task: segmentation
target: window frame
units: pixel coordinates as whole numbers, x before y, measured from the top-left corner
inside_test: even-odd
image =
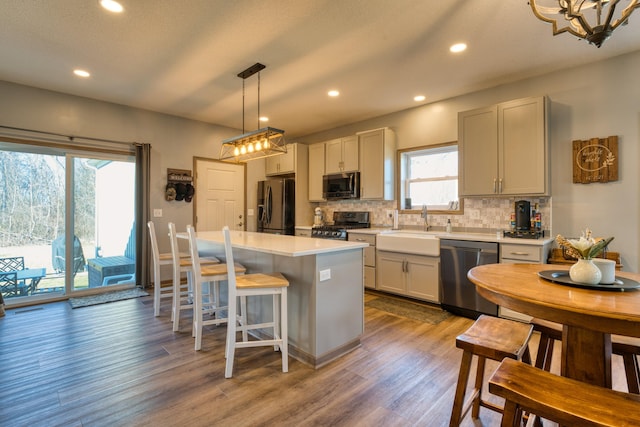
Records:
[[[396,153],[396,170],[398,171],[396,183],[396,190],[397,198],[396,202],[398,211],[404,214],[421,214],[421,209],[404,209],[402,201],[406,193],[405,189],[407,180],[405,178],[406,166],[403,162],[403,158],[413,151],[422,151],[432,149],[439,149],[444,147],[457,146],[459,155],[459,148],[458,141],[452,141],[438,144],[426,145],[402,149],[398,149]],[[459,195],[458,200],[459,200],[458,209],[453,210],[445,209],[429,209],[429,214],[464,215],[464,198]],[[458,185],[460,182],[460,175],[458,171]]]

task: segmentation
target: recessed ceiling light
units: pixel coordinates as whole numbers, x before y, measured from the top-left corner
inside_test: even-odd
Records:
[[[82,69],[75,69],[73,72],[75,75],[81,77],[86,78],[90,77],[91,74],[87,71]]]
[[[465,43],[458,43],[456,44],[455,44],[450,47],[450,51],[453,53],[457,53],[462,52],[465,50],[466,50],[467,46]]]
[[[331,90],[328,92],[328,96],[332,97],[336,97],[340,94],[338,90]]]
[[[263,116],[259,118],[259,121],[262,122],[267,122],[270,120],[268,119],[270,118]]]
[[[427,98],[423,95],[419,95],[414,97],[414,101],[419,102],[423,101]]]
[[[122,5],[117,1],[113,0],[99,0],[100,5],[105,9],[111,12],[117,13],[121,13],[124,9]]]

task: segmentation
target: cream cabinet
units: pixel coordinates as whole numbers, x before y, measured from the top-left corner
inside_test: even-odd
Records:
[[[325,174],[330,174],[353,171],[359,171],[359,160],[358,135],[352,135],[350,136],[336,139],[325,142]]]
[[[309,201],[317,202],[320,201],[324,201],[323,194],[323,176],[325,172],[325,143],[318,143],[316,144],[312,144],[308,146],[308,193]]]
[[[395,159],[396,145],[395,133],[390,129],[384,128],[375,130],[364,132],[358,134],[359,146],[359,169],[361,173],[360,179],[361,185],[360,197],[364,200],[394,200]]]
[[[546,263],[551,245],[551,240],[541,245],[515,244],[510,243],[506,244],[500,244],[500,263],[526,263],[541,264]],[[499,309],[499,316],[502,317],[528,322],[533,318],[528,315],[500,306]]]
[[[376,254],[375,250],[376,242],[376,235],[369,233],[361,233],[348,231],[348,241],[352,241],[364,243],[369,243],[368,247],[364,248],[364,284],[365,288],[375,289],[376,285]]]
[[[279,155],[268,157],[265,160],[265,175],[268,176],[296,173],[296,158],[297,144],[287,144],[287,153]]]
[[[458,118],[459,170],[460,192],[462,196],[519,195],[549,195],[549,171],[547,126],[546,119],[547,110],[545,97],[536,97],[516,100],[489,107],[459,113]]]
[[[377,280],[375,289],[437,303],[440,303],[439,286],[439,257],[432,257],[383,251],[378,250],[376,256]]]
[[[310,227],[300,227],[296,226],[295,229],[295,236],[302,237],[311,237],[312,231]]]

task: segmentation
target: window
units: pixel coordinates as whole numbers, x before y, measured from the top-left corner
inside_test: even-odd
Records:
[[[458,149],[457,142],[412,148],[398,151],[398,156],[400,176],[399,189],[399,208],[403,210],[420,210],[425,204],[430,212],[437,211],[443,211],[447,213],[462,213],[462,204],[458,196]]]

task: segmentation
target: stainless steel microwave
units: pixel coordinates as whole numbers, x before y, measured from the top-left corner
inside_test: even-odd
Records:
[[[350,199],[360,199],[360,172],[345,172],[347,173],[332,174],[323,176],[323,197],[327,200]]]

